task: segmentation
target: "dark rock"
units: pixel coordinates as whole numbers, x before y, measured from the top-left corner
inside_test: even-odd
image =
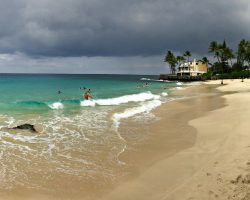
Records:
[[[12,129],[16,129],[29,130],[32,132],[37,132],[37,131],[34,126],[35,125],[27,124],[21,124],[23,125],[19,125],[17,126],[12,128]]]

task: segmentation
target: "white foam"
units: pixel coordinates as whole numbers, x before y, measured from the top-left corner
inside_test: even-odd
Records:
[[[62,103],[60,102],[54,102],[54,103],[47,105],[52,109],[57,109],[55,110],[61,109],[65,108],[64,107]]]
[[[160,97],[159,95],[155,95],[150,92],[143,92],[143,93],[128,95],[123,96],[114,98],[103,99],[95,100],[86,100],[81,102],[81,106],[93,106],[98,105],[105,106],[116,105],[125,104],[131,102],[142,102],[154,99],[159,99]]]
[[[141,113],[145,112],[149,112],[155,108],[161,105],[161,101],[157,99],[154,99],[154,100],[142,103],[141,104],[141,105],[137,107],[131,108],[126,109],[124,112],[120,113],[115,113],[112,118],[114,122],[114,125],[117,129],[119,126],[121,118],[122,119],[128,118]]]
[[[162,92],[161,95],[164,96],[168,96],[168,93],[164,92]]]
[[[7,132],[1,132],[1,137],[5,137],[13,139],[14,141],[18,141],[26,143],[28,142],[29,143],[35,143],[36,139],[37,139],[37,135],[33,136],[22,135],[18,133],[14,134],[11,134]]]
[[[12,117],[8,117],[8,119],[4,122],[8,124],[8,126],[11,126],[15,121],[16,120]]]
[[[183,90],[185,88],[180,87],[176,87],[177,90]]]
[[[195,86],[200,85],[203,83],[201,82],[192,82],[188,83],[185,83],[185,85],[191,86]]]
[[[152,79],[148,78],[142,78],[139,80],[144,80],[149,81]]]
[[[179,82],[177,82],[176,85],[183,85],[183,83]]]
[[[96,101],[90,100],[83,100],[85,101],[81,101],[80,105],[83,106],[85,106],[94,107],[96,103],[94,102]]]
[[[171,81],[159,79],[156,79],[144,78],[139,79],[142,81],[149,81],[162,82],[171,82]]]

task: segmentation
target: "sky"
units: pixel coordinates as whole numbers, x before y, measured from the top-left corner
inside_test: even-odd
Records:
[[[95,73],[108,74],[156,74],[168,72],[168,65],[163,62],[166,51],[171,49],[177,56],[188,50],[193,54],[192,58],[201,58],[208,55],[207,50],[210,42],[214,40],[220,42],[225,39],[230,47],[235,50],[238,42],[242,39],[250,40],[250,0],[244,0],[117,0],[1,0],[0,9],[0,73],[76,73],[91,74]]]

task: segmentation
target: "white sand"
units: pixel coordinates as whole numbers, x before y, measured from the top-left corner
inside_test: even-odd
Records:
[[[223,85],[218,88],[222,93],[227,92],[237,92],[224,95],[227,106],[220,109],[209,112],[204,116],[191,121],[188,123],[197,130],[197,138],[194,146],[158,162],[152,166],[135,179],[119,186],[104,199],[129,200],[170,200],[195,199],[199,200],[216,199],[250,199],[250,103],[250,81],[246,79],[243,83],[241,80],[224,80],[225,85]],[[204,84],[220,84],[220,80],[207,82]]]

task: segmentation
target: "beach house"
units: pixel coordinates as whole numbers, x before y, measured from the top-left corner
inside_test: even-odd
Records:
[[[208,68],[208,64],[203,62],[199,60],[194,59],[194,60],[190,62],[186,62],[181,64],[180,65],[177,69],[177,75],[185,75],[196,76],[201,75],[205,73],[207,73]]]

